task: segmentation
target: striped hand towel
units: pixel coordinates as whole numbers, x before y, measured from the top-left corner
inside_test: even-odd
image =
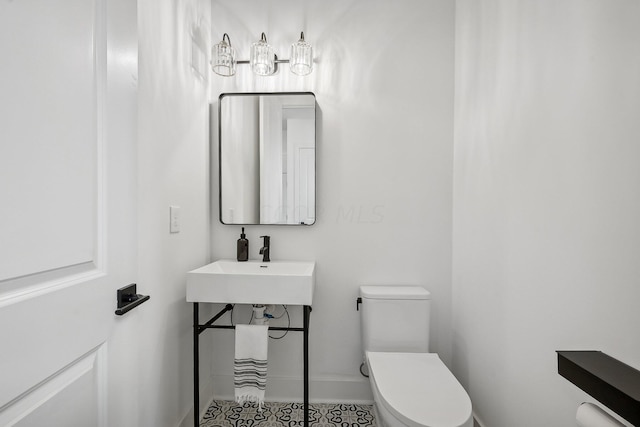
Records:
[[[235,350],[234,373],[235,397],[236,402],[242,404],[246,402],[258,403],[259,410],[261,410],[264,403],[265,390],[267,371],[268,325],[236,325],[235,331]]]

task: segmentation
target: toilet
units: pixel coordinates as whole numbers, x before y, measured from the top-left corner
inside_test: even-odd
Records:
[[[374,405],[378,427],[473,427],[471,400],[462,386],[435,353],[429,353],[429,335],[430,293],[420,286],[360,286],[361,308],[362,343],[374,398]]]

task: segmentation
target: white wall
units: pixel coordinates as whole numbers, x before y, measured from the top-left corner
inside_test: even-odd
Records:
[[[453,338],[454,370],[470,392],[479,419],[489,427],[574,426],[576,405],[591,398],[557,374],[555,349],[594,349],[603,351],[635,367],[640,367],[640,342],[637,338],[640,265],[640,167],[640,120],[640,3],[632,1],[459,0],[456,4],[456,74],[454,175]]]
[[[432,347],[448,363],[451,358],[450,330],[451,280],[451,222],[453,50],[453,1],[404,0],[391,2],[383,0],[327,1],[212,1],[212,35],[218,41],[226,31],[243,60],[248,58],[250,44],[264,31],[280,57],[288,57],[288,46],[298,39],[301,30],[316,49],[315,71],[308,77],[293,76],[285,66],[276,77],[254,77],[247,66],[240,66],[234,78],[212,77],[212,100],[223,92],[280,91],[314,91],[318,102],[317,189],[317,223],[311,227],[247,226],[251,258],[259,258],[260,234],[272,235],[272,259],[308,259],[317,261],[317,280],[311,322],[311,399],[316,400],[370,400],[369,386],[358,370],[361,361],[360,326],[355,304],[360,284],[420,284],[433,292]],[[301,335],[291,333],[282,341],[270,341],[270,375],[267,399],[301,399]],[[227,331],[215,331],[215,366],[217,394],[231,393],[233,335]],[[222,226],[218,220],[217,196],[212,207],[212,258],[235,258],[240,226]],[[217,163],[217,143],[214,139],[213,161]],[[211,181],[217,195],[217,172]],[[299,319],[299,310],[294,307],[294,318]]]
[[[210,6],[206,0],[185,0],[174,2],[158,2],[150,0],[139,0],[139,175],[139,235],[139,290],[152,296],[139,313],[141,319],[134,327],[137,340],[135,344],[140,354],[135,379],[141,389],[140,408],[121,408],[138,414],[140,426],[177,426],[184,418],[187,426],[192,420],[188,412],[193,406],[192,347],[192,308],[185,301],[185,286],[186,272],[207,263],[209,259],[209,129],[208,82],[199,78],[191,67],[193,39],[207,51],[210,45]],[[169,205],[181,206],[181,231],[177,234],[169,234]],[[202,368],[203,374],[207,374],[206,365]],[[203,53],[195,59],[202,59]]]
[[[222,179],[231,190],[223,194],[222,203],[225,208],[222,219],[224,223],[256,222],[260,217],[260,161],[259,157],[260,147],[258,143],[259,135],[259,103],[254,99],[247,97],[242,97],[234,100],[234,108],[227,97],[222,103],[222,115],[228,119],[222,131],[231,143],[227,144],[222,156],[233,167],[228,167],[222,172],[218,171]],[[232,115],[232,111],[237,113]]]

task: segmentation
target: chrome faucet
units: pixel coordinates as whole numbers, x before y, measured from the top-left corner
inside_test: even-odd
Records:
[[[259,252],[263,257],[262,262],[270,262],[270,236],[264,235],[266,236],[259,236],[264,239],[263,247],[261,248]]]

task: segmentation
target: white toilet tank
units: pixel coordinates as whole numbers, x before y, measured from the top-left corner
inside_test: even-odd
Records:
[[[422,287],[416,286],[360,286],[360,295],[362,300],[361,313],[362,341],[364,351],[381,352],[429,352],[429,344],[430,293]]]

